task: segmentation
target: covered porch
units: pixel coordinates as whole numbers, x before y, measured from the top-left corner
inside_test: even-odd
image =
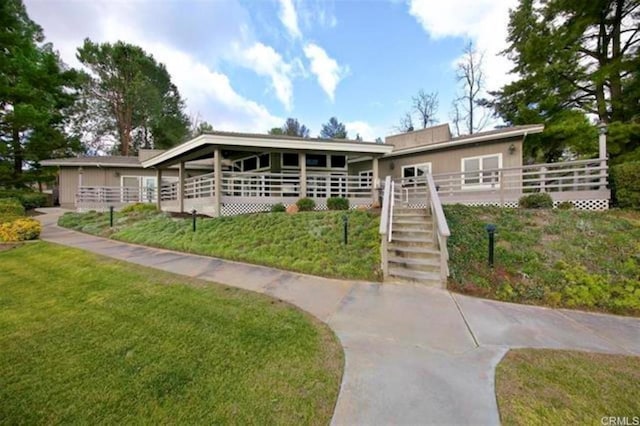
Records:
[[[358,141],[311,139],[293,137],[213,132],[205,134],[143,162],[143,167],[156,169],[156,182],[163,182],[162,172],[171,166],[179,165],[178,181],[158,185],[153,198],[160,210],[176,212],[188,212],[193,210],[216,217],[264,211],[269,211],[273,205],[280,203],[288,206],[305,197],[314,199],[317,209],[326,209],[327,199],[331,197],[348,197],[351,206],[370,206],[376,203],[379,187],[378,158],[394,148],[390,145]],[[368,175],[348,175],[348,155],[364,155],[373,157],[372,173]],[[185,162],[211,159],[211,172],[190,177],[185,174]]]

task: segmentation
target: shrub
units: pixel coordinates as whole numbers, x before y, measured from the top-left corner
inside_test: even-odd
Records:
[[[564,202],[560,202],[557,206],[558,209],[565,210],[570,210],[574,208],[574,204],[572,202],[568,201],[562,201]]]
[[[611,167],[610,174],[612,182],[612,187],[614,194],[614,199],[618,207],[640,209],[640,161],[635,162],[629,162],[617,165]]]
[[[535,193],[524,196],[519,199],[519,207],[522,208],[536,209],[547,208],[553,208],[553,201],[551,197],[548,193]]]
[[[28,190],[0,190],[0,198],[13,198],[18,199],[25,209],[29,210],[47,205],[48,197],[46,194],[35,192]]]
[[[271,206],[271,212],[286,212],[286,208],[283,203],[278,203]]]
[[[348,198],[340,197],[330,197],[327,201],[327,206],[329,210],[348,210],[349,208],[349,202]]]
[[[296,203],[297,206],[299,211],[313,211],[315,208],[315,202],[313,199],[309,198],[300,198]]]
[[[133,203],[135,204],[130,204],[122,208],[121,211],[123,213],[134,213],[157,212],[157,205],[150,203]]]
[[[23,206],[18,199],[12,198],[0,198],[0,222],[5,222],[9,220],[1,218],[13,218],[20,217],[25,215],[25,210]]]
[[[38,221],[30,218],[20,218],[6,223],[0,224],[0,241],[5,242],[13,242],[29,240],[37,238],[40,234],[41,230],[41,226]]]

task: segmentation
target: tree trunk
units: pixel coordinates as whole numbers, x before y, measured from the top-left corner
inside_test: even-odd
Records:
[[[14,161],[13,173],[14,185],[17,185],[21,180],[23,169],[23,165],[24,155],[22,146],[20,140],[20,134],[18,129],[14,128],[12,131],[12,146]]]
[[[613,66],[610,69],[610,86],[611,108],[611,117],[613,121],[625,121],[624,104],[622,98],[622,86],[620,74],[620,64],[623,58],[621,56],[621,25],[624,0],[617,0],[615,3],[615,8],[613,20],[613,26],[611,35],[612,45],[612,54],[610,62]]]
[[[599,30],[597,46],[599,68],[601,69],[606,66],[608,53],[608,41],[605,22],[606,18],[606,11],[601,11],[600,16]],[[607,101],[604,89],[604,83],[602,80],[595,83],[595,88],[596,104],[599,120],[604,123],[609,123],[610,121],[607,109]]]

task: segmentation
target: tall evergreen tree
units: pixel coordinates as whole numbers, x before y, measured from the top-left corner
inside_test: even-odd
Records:
[[[287,118],[283,126],[279,128],[277,127],[273,128],[269,130],[269,134],[274,135],[280,135],[300,137],[307,138],[309,137],[309,129],[305,125],[300,123],[297,119],[291,118]]]
[[[77,57],[91,72],[84,86],[85,96],[90,123],[101,132],[100,136],[114,137],[117,141],[118,150],[121,155],[134,154],[140,148],[168,148],[181,142],[189,133],[189,120],[184,111],[184,104],[164,65],[156,62],[154,58],[139,47],[119,41],[113,44],[107,43],[97,44],[87,39],[78,50]]]
[[[77,73],[66,69],[50,44],[44,44],[44,37],[41,27],[30,19],[21,0],[0,0],[0,185],[10,185],[19,186],[32,181],[40,179],[38,162],[44,158],[68,155],[80,148],[78,142],[66,136],[67,112],[74,102],[77,83]],[[25,169],[29,171],[29,175],[23,173]]]
[[[544,154],[545,159],[556,157],[568,146],[579,154],[590,155],[596,150],[595,144],[587,145],[585,140],[594,137],[595,131],[587,118],[592,117],[603,123],[610,123],[610,154],[616,161],[632,155],[640,157],[640,61],[638,55],[640,40],[640,2],[636,0],[596,0],[586,2],[582,0],[520,0],[518,7],[510,12],[507,55],[515,62],[514,72],[519,78],[494,94],[495,100],[490,103],[504,120],[512,124],[545,123],[548,129],[539,137],[530,138],[528,145],[532,156],[535,151]]]
[[[331,117],[328,123],[322,125],[320,136],[321,138],[330,139],[347,139],[347,133],[346,128],[344,124],[338,121],[336,117]]]

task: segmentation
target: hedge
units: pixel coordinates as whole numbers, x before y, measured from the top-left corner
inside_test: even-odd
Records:
[[[23,216],[25,215],[25,210],[20,201],[14,198],[0,198],[0,223],[8,222]]]
[[[25,209],[29,210],[47,205],[48,197],[46,194],[41,193],[28,190],[0,190],[0,198],[13,198],[18,199]]]
[[[310,198],[300,198],[296,203],[297,207],[300,212],[305,211],[312,211],[314,210],[316,205],[314,200]]]
[[[612,182],[612,187],[614,195],[614,199],[618,207],[627,208],[640,209],[640,162],[628,162],[610,167],[610,175]]]

